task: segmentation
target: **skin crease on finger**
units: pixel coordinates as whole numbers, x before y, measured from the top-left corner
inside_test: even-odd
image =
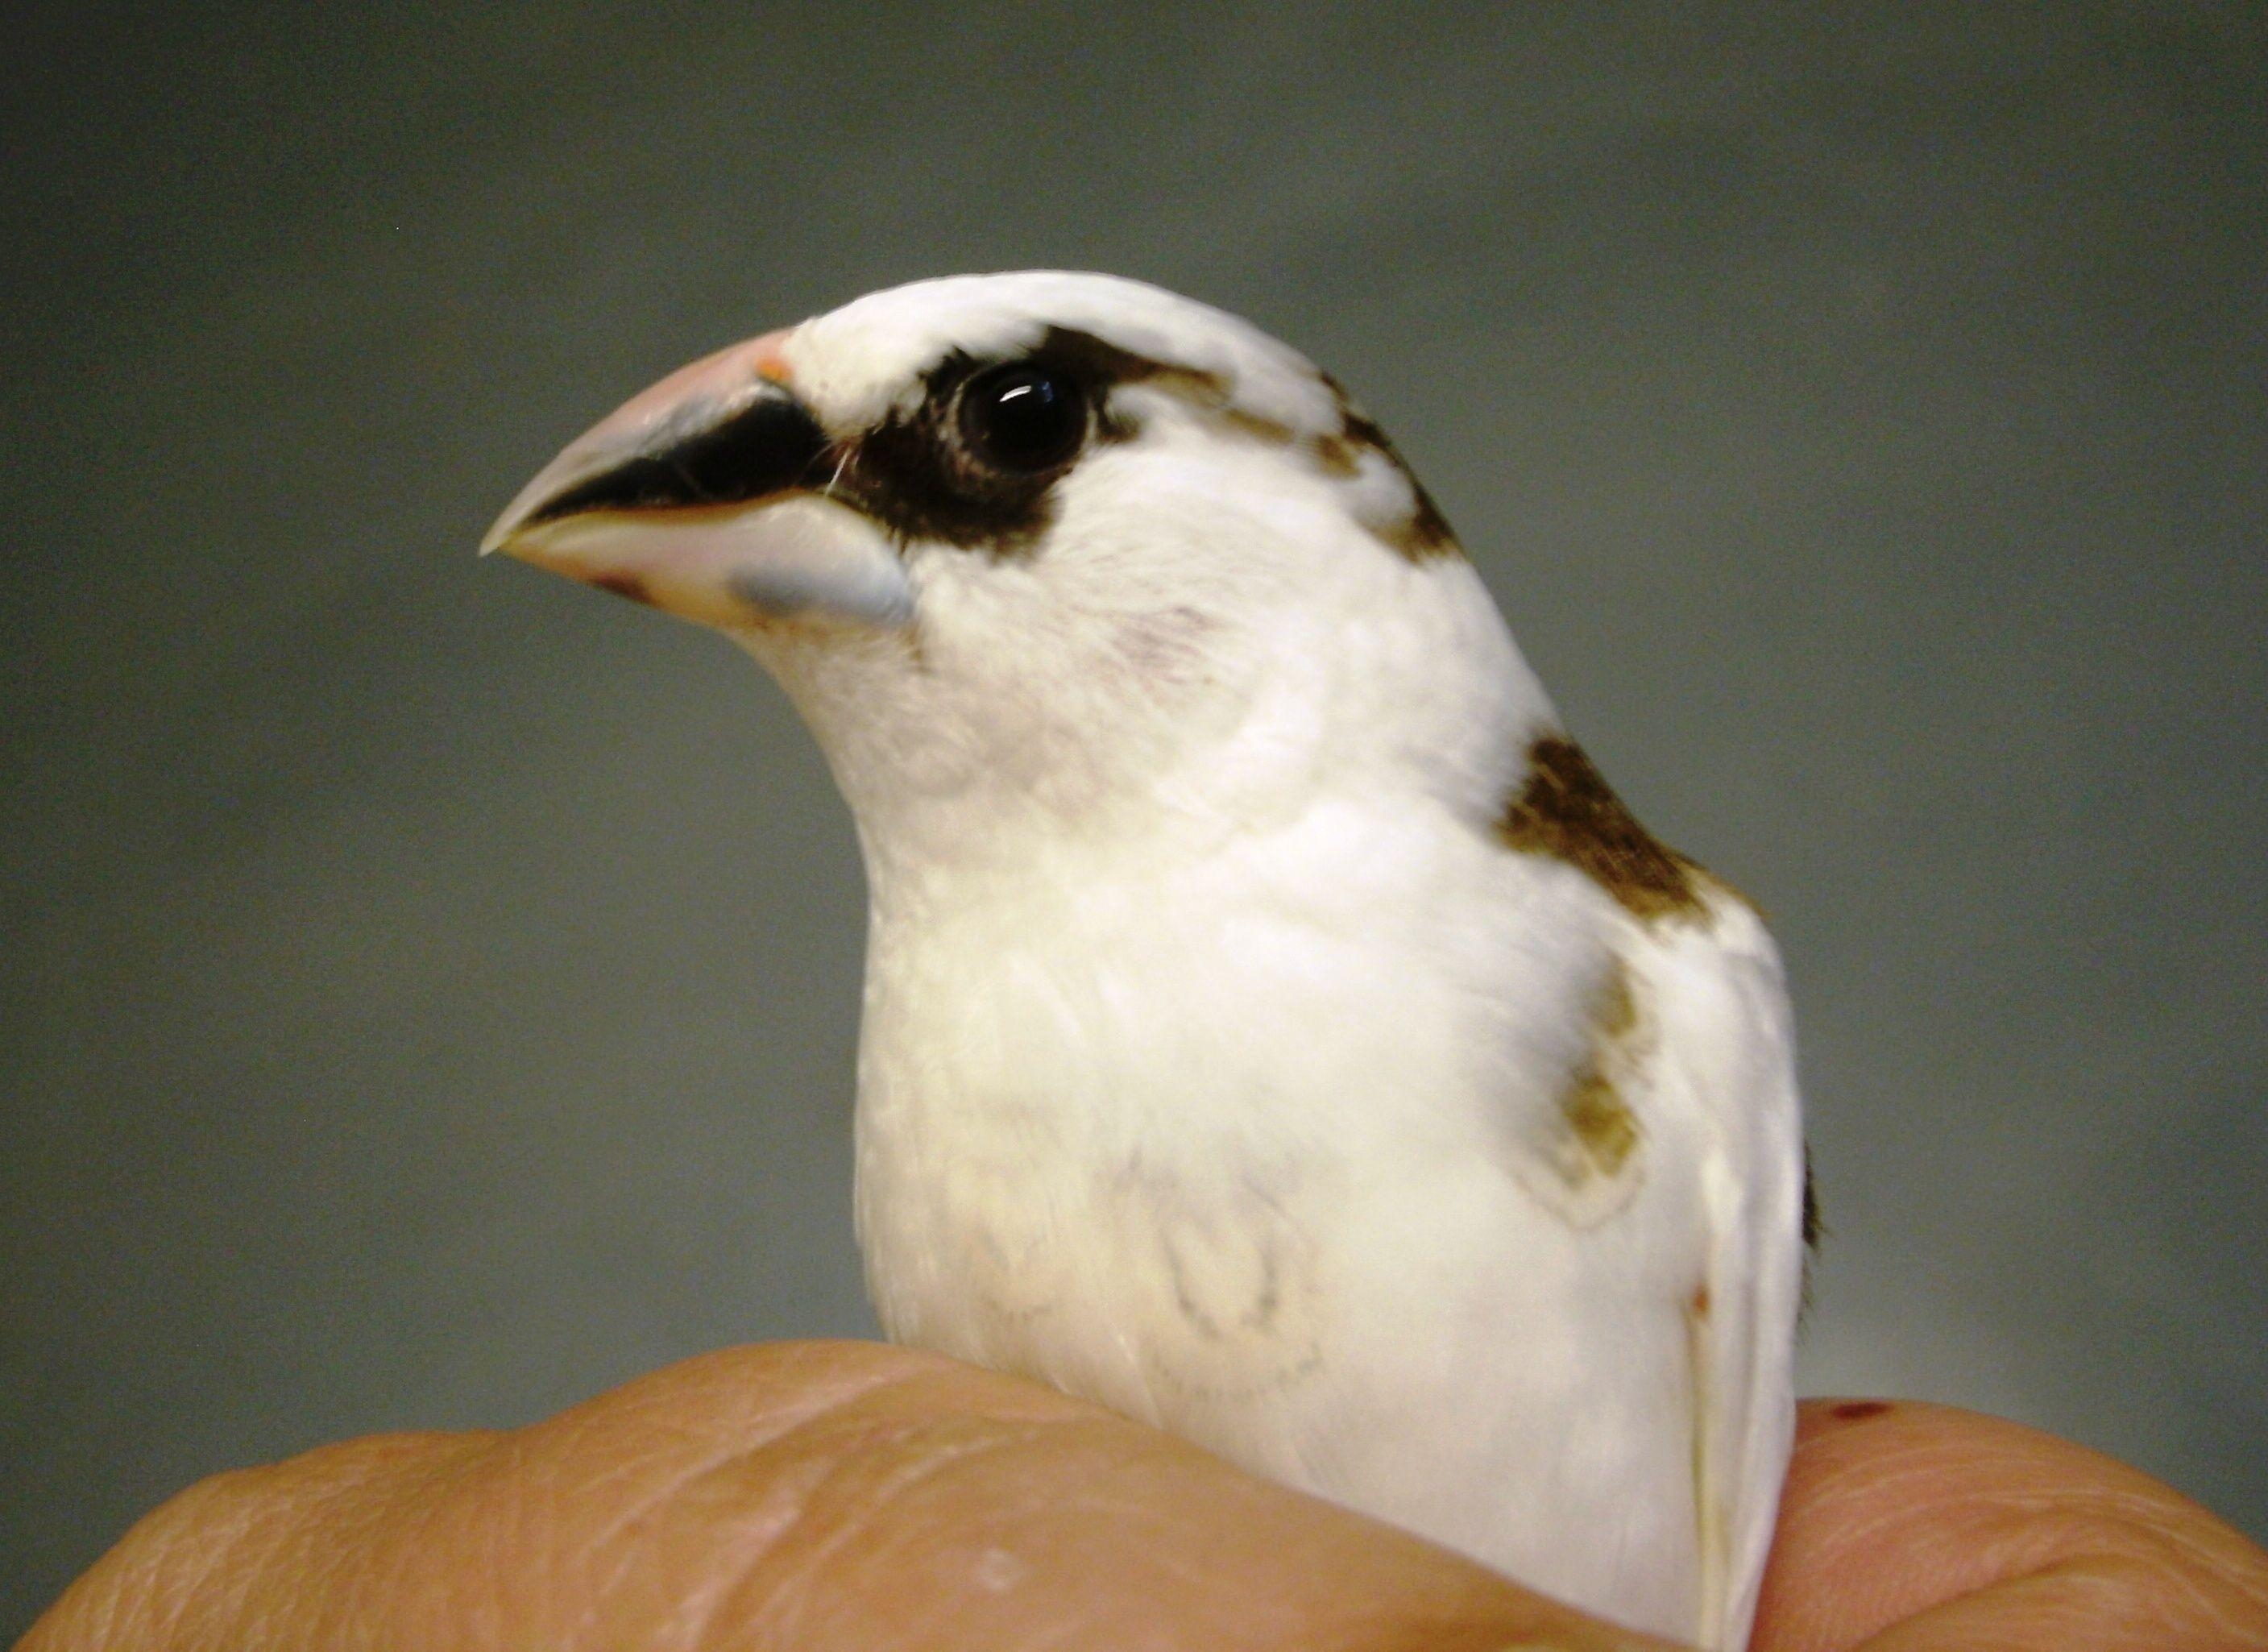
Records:
[[[862,1344],[786,1344],[728,1351],[668,1368],[512,1434],[394,1435],[359,1440],[202,1483],[145,1519],[33,1629],[23,1652],[116,1648],[600,1648],[678,1652],[721,1648],[999,1649],[1051,1648],[1596,1648],[1660,1646],[1592,1623],[1431,1545],[1309,1498],[1245,1477],[1198,1449],[1046,1390],[924,1354]],[[1856,1400],[1807,1405],[1755,1652],[1956,1652],[1967,1648],[2268,1648],[2268,1557],[2204,1510],[2132,1469],[2019,1426],[1938,1406]]]

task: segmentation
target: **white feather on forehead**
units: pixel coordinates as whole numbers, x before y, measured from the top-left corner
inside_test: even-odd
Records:
[[[1222,380],[1236,408],[1307,436],[1335,432],[1342,421],[1337,399],[1311,362],[1238,317],[1144,283],[1095,273],[1025,271],[929,279],[867,295],[795,328],[781,347],[799,393],[828,426],[841,432],[865,429],[919,402],[924,373],[956,350],[979,359],[999,358],[1034,345],[1051,326],[1083,331],[1135,355]]]

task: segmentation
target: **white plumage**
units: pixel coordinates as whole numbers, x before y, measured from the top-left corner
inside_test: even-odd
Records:
[[[1791,1344],[1800,1289],[1802,1170],[1788,1011],[1772,943],[1740,897],[1645,836],[1572,743],[1447,527],[1373,424],[1307,361],[1236,319],[1137,283],[1053,272],[949,279],[890,291],[695,365],[572,444],[506,512],[489,543],[724,628],[777,675],[814,728],[852,807],[870,874],[871,937],[857,1120],[859,1228],[875,1306],[892,1337],[1047,1381],[1191,1438],[1250,1468],[1407,1526],[1611,1619],[1726,1648],[1745,1641],[1792,1431]]]

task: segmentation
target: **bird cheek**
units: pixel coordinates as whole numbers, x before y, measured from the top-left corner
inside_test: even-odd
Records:
[[[748,504],[629,512],[594,511],[525,530],[503,547],[515,557],[696,622],[729,630],[798,623],[900,628],[913,619],[914,594],[902,562],[883,530],[862,513],[817,495],[799,494]]]

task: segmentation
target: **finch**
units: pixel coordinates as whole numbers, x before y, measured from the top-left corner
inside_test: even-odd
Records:
[[[1792,1356],[1808,1210],[1788,1003],[1773,942],[1741,896],[1647,834],[1570,736],[1442,516],[1381,431],[1330,377],[1245,321],[1145,284],[1094,274],[1032,272],[936,279],[880,292],[683,368],[574,440],[510,505],[484,545],[720,630],[770,669],[816,735],[856,820],[871,896],[855,1122],[858,1230],[873,1305],[891,1338],[1046,1382],[1188,1438],[1248,1469],[1399,1524],[1610,1620],[1721,1649],[1745,1644],[1792,1437]]]

